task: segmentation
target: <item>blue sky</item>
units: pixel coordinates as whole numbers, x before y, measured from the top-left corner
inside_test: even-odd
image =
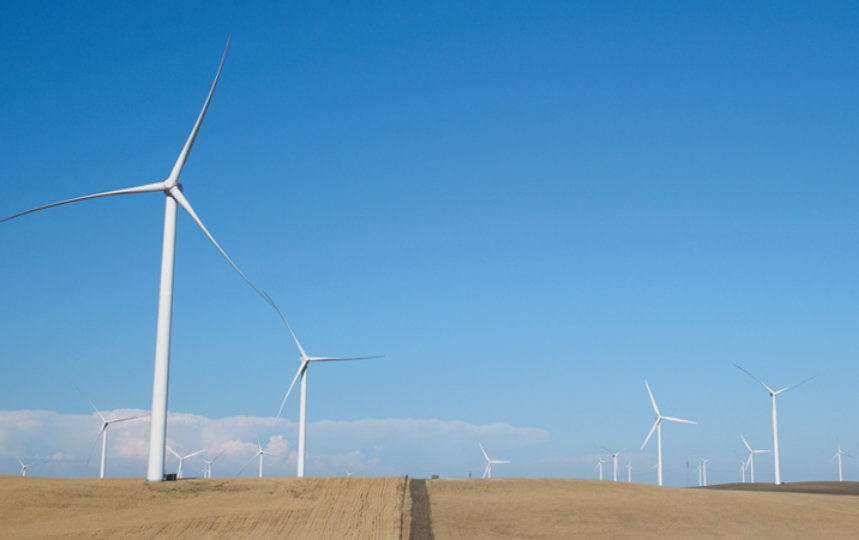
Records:
[[[666,483],[685,483],[684,461],[710,457],[710,482],[737,480],[743,432],[754,446],[770,448],[769,399],[761,387],[731,365],[736,362],[778,388],[821,372],[821,376],[779,399],[782,476],[787,481],[832,478],[835,444],[859,453],[855,424],[859,308],[857,228],[859,126],[856,9],[852,4],[722,3],[438,3],[428,6],[375,3],[151,5],[136,7],[106,2],[71,6],[25,2],[4,7],[0,134],[1,216],[57,200],[166,178],[204,100],[228,35],[233,39],[219,87],[183,175],[185,194],[212,233],[248,276],[277,300],[310,355],[385,354],[381,360],[313,366],[309,378],[309,454],[339,456],[317,461],[317,474],[337,474],[341,457],[360,452],[365,473],[460,476],[480,470],[479,440],[508,465],[509,476],[591,477],[599,446],[625,448],[639,472],[655,463],[655,447],[637,451],[653,420],[643,380],[647,378],[664,413],[698,420],[699,425],[665,427]],[[50,426],[93,413],[76,387],[107,411],[150,407],[164,196],[149,194],[71,204],[0,225],[2,350],[0,467],[14,474],[17,457],[63,454],[64,462],[43,467],[45,474],[82,475],[91,439],[64,439]],[[179,214],[169,410],[221,426],[223,440],[253,441],[225,418],[255,418],[264,433],[294,450],[297,403],[291,396],[283,422],[272,419],[297,366],[297,352],[275,313],[239,279],[185,214]],[[58,414],[24,429],[20,410]],[[771,457],[756,462],[758,478],[772,480]],[[116,474],[144,468],[132,452]],[[859,463],[845,462],[845,476],[859,477]],[[449,426],[423,437],[428,420]]]

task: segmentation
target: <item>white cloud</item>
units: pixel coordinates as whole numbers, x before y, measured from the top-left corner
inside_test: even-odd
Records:
[[[538,428],[514,426],[502,423],[478,425],[456,420],[387,418],[350,421],[325,420],[308,424],[308,475],[344,475],[348,471],[354,474],[378,476],[441,474],[445,476],[465,476],[468,470],[479,468],[481,459],[476,443],[481,442],[499,456],[548,441],[548,433]],[[100,455],[98,433],[102,421],[95,415],[78,415],[36,410],[32,411],[0,411],[0,472],[13,475],[18,472],[17,456],[24,460],[49,459],[53,460],[30,474],[50,476],[95,476]],[[256,455],[258,440],[266,451],[285,458],[266,456],[264,464],[265,475],[281,476],[295,474],[297,424],[284,419],[240,416],[212,419],[190,413],[170,413],[168,424],[168,442],[178,453],[189,453],[204,448],[209,458],[221,454],[214,466],[214,476],[233,476]],[[144,476],[148,457],[149,417],[111,424],[108,435],[107,476]],[[133,408],[102,412],[108,419],[146,413]],[[186,476],[196,476],[202,467],[202,458],[194,458],[186,462]],[[176,460],[168,453],[167,471],[176,470]],[[241,475],[255,474],[256,468],[249,465]]]

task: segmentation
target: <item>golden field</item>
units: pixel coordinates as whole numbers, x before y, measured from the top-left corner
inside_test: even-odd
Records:
[[[140,479],[58,479],[0,476],[0,538],[355,538],[378,539],[434,538],[438,539],[571,538],[856,538],[859,534],[859,503],[857,483],[821,483],[804,485],[808,493],[677,488],[583,480],[514,479],[405,481],[401,478],[241,478],[179,481],[153,484]],[[823,493],[840,488],[842,496]]]

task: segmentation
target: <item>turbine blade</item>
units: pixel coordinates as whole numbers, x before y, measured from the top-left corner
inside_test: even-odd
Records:
[[[205,452],[205,449],[201,449],[185,456],[184,455],[184,459],[187,459],[193,457],[202,453]]]
[[[479,446],[484,456],[487,461],[490,461],[490,459],[484,448],[483,449],[482,444],[479,443]]]
[[[342,361],[361,360],[381,358],[383,357],[380,355],[376,355],[374,356],[350,357],[308,357],[307,360],[316,362],[317,361]]]
[[[769,393],[773,394],[775,392],[759,379],[753,375],[748,371],[737,364],[732,364],[736,367],[751,377],[765,388]]]
[[[80,201],[110,196],[126,194],[151,192],[158,191],[164,191],[166,187],[165,182],[159,182],[140,186],[104,192],[73,198],[45,205],[22,212],[0,219],[1,223],[29,214],[50,208]]]
[[[150,415],[149,411],[148,413],[138,415],[110,420],[109,423],[114,423],[133,420],[136,419],[145,417]]]
[[[774,393],[777,395],[785,392],[789,390],[797,387],[810,381],[818,376],[820,374],[817,374],[813,376],[806,379],[801,382],[791,386],[782,389]]]
[[[308,358],[296,335],[287,321],[283,317],[283,321],[286,325],[299,351],[302,359],[306,359]]]
[[[509,464],[510,462],[511,461],[503,460],[493,460],[492,463],[495,464]]]
[[[307,362],[306,360],[301,363],[299,368],[290,385],[288,390],[283,399],[279,410],[277,416],[279,418],[285,405],[286,401],[294,386],[299,377],[306,368],[307,366]]]
[[[190,204],[184,196],[179,188],[175,186],[168,191],[168,195],[174,198],[186,211],[226,260],[250,287],[267,302],[271,303],[270,297],[254,285],[225,252],[206,228],[194,211]]]
[[[646,438],[640,448],[642,451],[653,434],[662,418],[658,417],[652,427]]]
[[[175,457],[181,460],[183,459],[185,459],[181,456],[168,445],[167,446],[168,451],[172,453]]]
[[[749,452],[752,452],[752,450],[750,446],[743,436],[741,434],[741,438],[744,444]]]
[[[651,390],[646,380],[645,379],[645,384],[652,403],[652,405],[657,416],[661,416],[660,415],[658,408]]]
[[[228,40],[217,72],[203,107],[183,148],[172,170],[168,179],[168,185],[174,186],[182,170],[202,124],[216,87],[226,58],[230,43],[231,35]]]
[[[239,470],[237,474],[241,474],[251,463],[259,457],[259,454],[257,454],[252,458]]]
[[[103,423],[101,428],[98,432],[96,438],[95,436],[94,442],[88,455],[88,458],[85,466],[89,466],[93,455],[98,443],[99,439],[102,435],[102,433],[107,429],[107,424]]]
[[[665,416],[661,419],[680,423],[695,424],[697,423],[694,421],[688,420],[672,417]]]

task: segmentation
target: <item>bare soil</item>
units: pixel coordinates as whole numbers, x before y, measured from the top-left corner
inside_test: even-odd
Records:
[[[0,538],[112,538],[307,538],[400,539],[404,481],[400,478],[256,478],[193,480],[159,483],[149,483],[141,479],[54,479],[30,477],[0,476]]]
[[[432,531],[436,539],[580,538],[859,538],[859,498],[824,494],[758,492],[660,487],[649,485],[582,480],[492,479],[488,480],[433,480],[427,482],[432,514]]]

